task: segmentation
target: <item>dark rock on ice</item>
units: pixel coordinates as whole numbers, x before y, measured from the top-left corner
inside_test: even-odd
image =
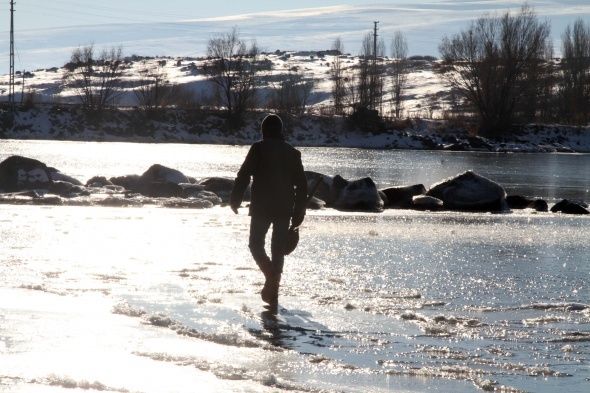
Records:
[[[548,212],[549,210],[548,205],[546,201],[541,199],[537,199],[531,204],[530,208],[532,208],[537,211],[542,212]]]
[[[162,198],[181,197],[184,195],[184,191],[182,187],[178,184],[170,182],[150,182],[137,187],[136,189],[140,194],[151,197]]]
[[[517,195],[508,195],[506,199],[507,204],[510,209],[524,209],[531,208],[537,211],[546,212],[548,211],[548,206],[547,202],[541,199],[532,199]]]
[[[307,209],[314,210],[320,210],[324,208],[326,204],[326,202],[318,198],[314,197],[312,197],[307,206]]]
[[[585,207],[584,207],[582,203],[574,201],[570,201],[564,198],[563,200],[554,205],[550,211],[555,213],[560,212],[566,214],[581,214],[583,215],[590,214],[590,211]]]
[[[52,184],[53,180],[47,165],[37,160],[20,156],[10,156],[0,163],[0,189],[6,192],[15,192],[40,188],[47,188]]]
[[[63,197],[70,198],[82,196],[86,196],[90,195],[90,194],[85,187],[80,185],[76,185],[66,181],[55,181],[48,187],[48,192],[52,194],[58,195]]]
[[[127,190],[132,190],[136,187],[137,183],[140,178],[140,176],[135,174],[130,174],[132,175],[126,175],[122,176],[112,177],[108,180],[113,184],[116,185],[121,186]]]
[[[318,179],[321,179],[321,182],[315,192],[313,196],[324,201],[328,201],[331,187],[333,182],[333,178],[329,176],[315,172],[311,171],[305,171],[306,176],[308,185],[308,192],[311,192],[312,188]]]
[[[209,177],[201,180],[198,184],[204,186],[204,190],[214,193],[221,198],[223,202],[228,203],[234,183],[234,180],[232,179],[217,177]],[[250,187],[249,185],[244,195],[244,201],[250,201]]]
[[[83,183],[77,179],[76,179],[71,176],[62,173],[56,169],[51,167],[48,167],[49,172],[51,177],[53,181],[63,181],[68,182],[74,185],[81,186],[83,185]]]
[[[114,183],[113,183],[105,177],[103,176],[94,176],[86,182],[86,187],[103,187],[107,185],[114,185]]]
[[[443,201],[437,198],[429,196],[423,195],[418,195],[413,197],[411,205],[411,208],[418,210],[427,210],[431,211],[442,210],[444,207]]]
[[[379,195],[377,188],[373,180],[369,177],[351,181],[346,180],[339,175],[336,175],[333,180],[332,186],[330,189],[329,197],[327,204],[332,207],[339,209],[349,210],[376,211],[381,211],[384,205],[383,201]]]
[[[473,211],[499,211],[504,210],[508,207],[505,200],[506,194],[502,186],[486,178],[471,171],[467,171],[462,174],[448,179],[433,186],[425,194],[442,200],[445,208],[450,210]]]
[[[413,197],[425,194],[427,189],[421,184],[406,186],[391,187],[380,190],[385,194],[387,198],[387,202],[386,206],[389,206],[402,208],[406,208],[410,207],[413,203]]]
[[[196,197],[205,191],[205,186],[196,184],[188,183],[180,183],[179,186],[182,187],[183,191],[183,197],[185,198]]]
[[[154,197],[181,197],[183,194],[183,188],[178,183],[189,183],[189,179],[180,171],[163,166],[159,164],[154,164],[143,174],[139,178],[133,190],[142,194],[142,195]]]

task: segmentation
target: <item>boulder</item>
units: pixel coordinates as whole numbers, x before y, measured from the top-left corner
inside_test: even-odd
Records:
[[[143,195],[153,197],[182,197],[184,192],[183,188],[178,183],[189,183],[189,179],[180,171],[157,164],[150,167],[145,173],[141,175],[134,187],[133,191],[141,193]]]
[[[48,189],[49,193],[55,194],[60,196],[69,198],[81,196],[86,196],[90,195],[86,188],[83,186],[70,183],[70,182],[58,180],[59,181],[54,181]]]
[[[541,199],[537,199],[533,201],[533,202],[529,207],[537,211],[542,212],[548,212],[549,210],[548,205],[546,201]]]
[[[385,189],[379,190],[384,193],[387,198],[387,202],[386,206],[405,208],[412,206],[413,202],[413,197],[425,194],[427,189],[421,184],[405,186],[390,187]]]
[[[417,195],[412,198],[411,208],[418,210],[428,210],[432,211],[441,210],[444,208],[443,200],[442,202],[440,199],[429,196],[421,195]]]
[[[209,177],[201,180],[198,184],[204,186],[204,190],[215,193],[219,197],[221,198],[224,203],[228,203],[230,198],[232,189],[234,184],[234,179],[225,178],[217,177]],[[248,186],[244,194],[244,201],[250,201],[250,186]]]
[[[135,188],[140,177],[139,175],[134,174],[132,175],[127,175],[115,177],[111,177],[109,180],[112,184],[116,185],[121,186],[127,190],[132,190]]]
[[[62,181],[70,183],[74,185],[80,186],[84,186],[82,182],[68,175],[62,173],[56,169],[54,168],[48,167],[49,172],[51,177],[53,181]]]
[[[10,156],[0,163],[0,190],[7,192],[16,192],[24,190],[29,190],[43,188],[48,188],[53,182],[49,169],[46,164],[34,159],[20,156]]]
[[[180,183],[179,186],[182,187],[183,191],[183,197],[186,198],[194,198],[199,197],[197,196],[205,191],[205,186],[203,185],[194,184],[190,183]]]
[[[550,210],[555,213],[560,212],[566,214],[581,214],[583,215],[590,214],[590,212],[582,203],[574,201],[570,201],[564,198],[563,200],[554,205]]]
[[[178,184],[170,182],[149,182],[151,183],[146,183],[135,189],[140,193],[145,196],[157,198],[161,198],[184,197],[184,189]]]
[[[309,171],[305,171],[306,176],[308,185],[308,192],[311,192],[312,188],[317,180],[321,179],[322,181],[314,193],[314,197],[326,201],[329,199],[330,188],[331,188],[333,181],[332,177],[322,174],[315,172]]]
[[[467,171],[463,173],[434,185],[427,191],[426,195],[441,199],[446,209],[466,211],[499,211],[507,209],[506,199],[506,193],[503,187],[496,183],[486,178],[471,171]]]
[[[524,209],[531,208],[537,211],[546,212],[548,211],[548,207],[547,202],[541,199],[532,199],[517,195],[508,195],[506,199],[507,204],[510,209]]]
[[[326,202],[318,198],[314,197],[313,196],[307,205],[307,209],[312,210],[320,210],[324,208],[326,204]]]
[[[380,196],[374,181],[369,177],[351,181],[345,180],[339,174],[333,178],[332,186],[330,189],[329,198],[326,205],[339,209],[349,210],[378,211],[382,211],[384,204]]]
[[[109,180],[103,176],[94,176],[86,182],[86,187],[96,187],[98,188],[103,187],[107,185],[115,185]]]

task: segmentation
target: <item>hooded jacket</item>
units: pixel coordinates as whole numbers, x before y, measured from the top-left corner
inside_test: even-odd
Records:
[[[285,141],[281,133],[273,135],[264,135],[262,140],[254,143],[251,147],[240,169],[237,174],[230,198],[230,206],[239,207],[243,199],[243,195],[252,177],[251,198],[249,212],[249,216],[262,216],[271,218],[278,217],[291,217],[305,214],[307,195],[307,182],[301,159],[301,153]]]

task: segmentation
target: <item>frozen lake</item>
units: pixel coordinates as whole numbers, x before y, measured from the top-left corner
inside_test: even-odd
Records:
[[[587,392],[590,388],[590,218],[522,211],[504,214],[438,213],[390,210],[378,214],[346,213],[328,210],[310,212],[303,225],[298,249],[287,257],[278,315],[269,314],[258,297],[264,280],[247,251],[248,217],[220,207],[204,210],[158,208],[56,207],[0,205],[0,392],[50,392],[98,390],[120,392],[273,392],[282,391],[389,392],[480,392],[494,388],[530,392]],[[348,178],[371,176],[381,186],[422,183],[426,186],[469,168],[503,185],[511,193],[544,198],[551,203],[563,198],[588,200],[590,156],[584,155],[536,155],[382,151],[302,148],[305,169]],[[246,152],[246,147],[183,145],[154,145],[19,141],[2,141],[0,160],[14,153],[36,158],[84,182],[93,175],[140,174],[156,162],[197,177],[234,175]]]

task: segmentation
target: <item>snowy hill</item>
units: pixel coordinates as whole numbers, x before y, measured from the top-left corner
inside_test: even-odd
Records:
[[[275,78],[297,68],[304,77],[316,81],[307,114],[289,117],[286,121],[286,133],[289,140],[299,146],[334,146],[391,149],[430,149],[527,152],[590,152],[590,128],[525,126],[512,137],[492,141],[470,135],[464,125],[453,126],[440,119],[446,104],[442,98],[448,90],[433,71],[433,61],[415,60],[408,79],[408,88],[405,95],[405,121],[388,124],[389,131],[375,134],[354,127],[346,117],[321,116],[322,110],[331,106],[331,83],[329,72],[333,55],[318,56],[315,52],[292,52],[287,56],[283,53],[264,54],[273,66],[266,76]],[[77,99],[71,91],[63,89],[64,67],[56,67],[34,71],[24,76],[26,91],[34,91],[34,103],[32,109],[17,112],[14,126],[3,130],[3,138],[26,139],[105,140],[159,142],[250,144],[259,138],[259,123],[265,109],[264,97],[272,88],[272,83],[262,89],[259,111],[248,114],[240,128],[229,128],[221,114],[209,111],[168,110],[165,115],[156,119],[146,117],[137,110],[133,89],[142,69],[158,64],[162,65],[171,83],[198,90],[206,87],[206,80],[196,66],[202,60],[195,58],[146,58],[126,61],[124,75],[125,88],[121,100],[122,108],[108,112],[100,123],[89,122],[83,111],[76,105]],[[345,66],[351,67],[358,58],[345,56]],[[6,83],[7,76],[2,76],[0,83]]]
[[[296,51],[290,52],[265,53],[261,56],[272,64],[272,70],[264,73],[260,76],[268,82],[260,88],[259,107],[264,109],[266,102],[265,96],[274,88],[278,86],[277,79],[295,70],[304,80],[313,80],[315,84],[309,100],[312,112],[318,112],[324,107],[332,105],[330,68],[335,56],[319,54],[314,51]],[[165,57],[140,57],[134,56],[126,58],[123,68],[123,77],[124,89],[119,104],[123,106],[134,106],[138,104],[133,91],[141,77],[144,70],[161,66],[161,70],[167,77],[171,84],[187,87],[198,95],[207,93],[206,78],[200,70],[205,59],[192,57],[179,58]],[[433,72],[433,61],[419,59],[410,62],[410,70],[405,98],[406,117],[428,117],[429,105],[435,105],[434,112],[441,110],[441,103],[431,98],[437,94],[449,90]],[[23,73],[17,72],[16,101],[23,101],[23,95],[33,92],[35,103],[79,103],[74,91],[65,89],[63,80],[66,69],[61,65]],[[9,75],[1,75],[0,80],[0,101],[7,101]],[[344,71],[358,63],[358,56],[344,55],[339,57]],[[387,101],[391,99],[391,81],[385,79],[384,112],[389,110]]]

